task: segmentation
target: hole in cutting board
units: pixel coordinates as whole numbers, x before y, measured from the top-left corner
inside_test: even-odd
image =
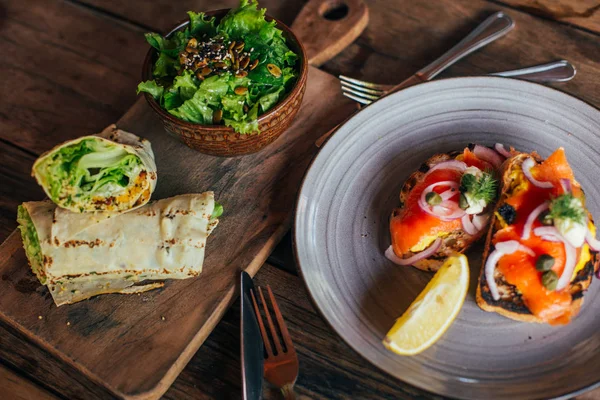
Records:
[[[326,19],[332,21],[336,21],[340,20],[344,18],[348,15],[349,9],[348,5],[343,2],[339,1],[331,1],[333,2],[328,2],[322,5],[320,9],[319,14]]]

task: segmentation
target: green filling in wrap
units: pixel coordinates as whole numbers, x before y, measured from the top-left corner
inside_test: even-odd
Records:
[[[26,255],[30,263],[32,270],[36,275],[42,284],[45,284],[46,277],[41,274],[43,260],[43,256],[36,229],[28,212],[22,205],[19,205],[18,210],[17,222],[19,223],[19,229],[20,229]]]
[[[36,166],[35,171],[47,185],[49,196],[57,204],[67,206],[79,204],[96,196],[107,197],[117,195],[139,175],[142,167],[142,163],[139,157],[126,151],[123,147],[109,143],[103,140],[90,138],[59,149]]]

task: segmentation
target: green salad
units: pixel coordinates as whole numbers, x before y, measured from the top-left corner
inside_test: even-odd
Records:
[[[290,50],[275,22],[265,20],[266,9],[258,9],[257,0],[241,0],[238,9],[231,9],[218,24],[214,17],[209,18],[203,13],[188,12],[190,22],[184,30],[179,30],[168,38],[156,33],[146,33],[146,41],[159,52],[152,71],[154,79],[139,83],[137,91],[149,93],[169,113],[182,120],[200,124],[224,124],[243,134],[259,133],[257,117],[276,105],[290,90],[298,74],[296,67],[297,54]]]
[[[18,214],[17,219],[23,242],[25,251],[32,270],[36,275],[42,284],[45,284],[46,278],[43,274],[43,258],[41,248],[36,229],[30,216],[26,209],[22,205],[18,205]]]

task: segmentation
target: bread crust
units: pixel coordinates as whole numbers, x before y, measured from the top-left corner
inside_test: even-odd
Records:
[[[446,259],[452,254],[465,252],[470,246],[481,238],[485,233],[484,229],[475,235],[470,235],[461,229],[456,229],[448,234],[443,240],[440,248],[436,253],[424,260],[416,262],[413,266],[424,271],[434,272],[438,270]],[[411,191],[417,184],[421,182],[430,168],[439,163],[455,159],[461,152],[455,151],[455,152],[436,154],[425,161],[405,182],[401,189],[400,196],[401,205],[393,211],[392,216],[396,215],[401,212]],[[405,258],[411,256],[416,253],[405,253]]]
[[[505,281],[501,273],[497,269],[494,276],[501,296],[500,300],[493,300],[485,275],[485,263],[492,248],[492,236],[496,232],[497,218],[495,212],[491,219],[491,223],[487,234],[483,257],[483,261],[476,292],[476,301],[480,308],[489,312],[495,312],[508,318],[519,321],[538,323],[546,323],[529,311],[516,287]],[[583,295],[590,285],[594,274],[598,270],[599,264],[598,253],[590,250],[591,258],[582,270],[580,270],[575,278],[571,283],[570,290],[573,298],[572,307],[572,316],[576,315],[583,303]],[[505,161],[501,169],[502,185],[499,200],[496,205],[496,210],[507,196],[510,185],[510,174],[514,168],[519,167],[526,158],[531,157],[540,162],[542,161],[539,155],[534,152],[530,154],[520,153],[515,155]],[[592,215],[588,212],[589,220],[593,222]]]

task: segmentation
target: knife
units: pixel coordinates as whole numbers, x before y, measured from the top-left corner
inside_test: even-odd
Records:
[[[241,322],[240,326],[241,342],[241,366],[243,386],[243,400],[253,400],[260,399],[262,393],[263,371],[264,354],[263,351],[263,343],[256,317],[254,311],[250,291],[254,289],[253,281],[249,274],[242,270],[241,275],[241,291],[240,295],[241,309]]]
[[[388,91],[380,98],[382,98],[406,88],[432,79],[447,68],[466,56],[505,35],[514,28],[514,22],[508,15],[501,11],[493,14],[489,17],[467,36],[457,44],[437,59]],[[321,147],[326,140],[340,127],[358,112],[360,109],[354,112],[333,128],[317,139],[315,143],[316,147]]]

